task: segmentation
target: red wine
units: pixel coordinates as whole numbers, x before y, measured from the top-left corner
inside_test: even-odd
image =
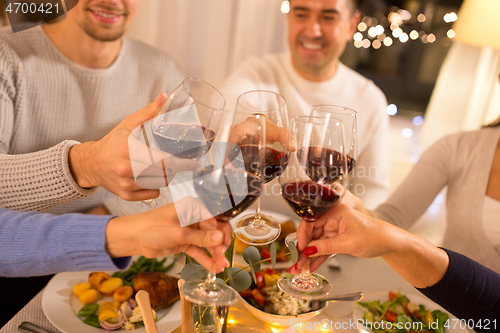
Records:
[[[339,202],[340,196],[332,189],[326,186],[310,181],[298,181],[294,182],[290,182],[282,185],[282,196],[296,213],[299,216],[307,222],[313,222],[320,217]]]
[[[215,132],[200,125],[194,124],[172,123],[162,123],[154,127],[153,133],[160,149],[181,158],[192,159],[205,154],[210,148],[215,138]]]
[[[288,156],[281,152],[272,148],[266,147],[265,150],[265,165],[264,169],[265,183],[269,182],[277,177],[282,174],[286,167],[288,163]],[[243,145],[239,147],[239,151],[234,151],[238,155],[240,150],[244,161],[245,169],[250,172],[255,173],[260,166],[258,162],[259,156],[259,147],[256,145]],[[238,158],[236,155],[234,158]]]
[[[248,172],[242,170],[225,168],[214,171],[212,165],[195,171],[194,184],[194,189],[211,214],[219,221],[228,221],[239,214],[251,205],[260,196],[262,182],[258,177]]]
[[[342,154],[334,150],[320,147],[299,148],[298,157],[301,164],[305,161],[307,174],[313,181],[318,182],[321,178],[325,184],[331,184],[342,179],[344,172],[343,166],[344,162],[342,156]],[[346,155],[348,173],[352,171],[356,163],[355,159],[348,155]],[[304,156],[306,153],[307,148],[307,156]]]

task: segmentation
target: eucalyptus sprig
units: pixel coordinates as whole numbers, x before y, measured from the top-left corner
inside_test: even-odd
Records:
[[[217,280],[222,283],[226,283],[238,292],[248,289],[250,287],[252,278],[257,284],[256,272],[259,272],[261,267],[261,263],[271,260],[273,271],[276,261],[277,252],[275,243],[271,243],[270,258],[264,259],[261,258],[260,253],[256,247],[250,246],[243,251],[243,257],[248,266],[241,268],[232,267],[225,269],[226,280],[218,279]],[[181,272],[181,276],[185,281],[200,280],[204,280],[209,272],[204,267],[196,263],[187,263]],[[284,255],[291,255],[291,261],[295,264],[298,260],[298,250],[293,242],[286,244],[290,251]],[[251,275],[245,270],[249,268]]]

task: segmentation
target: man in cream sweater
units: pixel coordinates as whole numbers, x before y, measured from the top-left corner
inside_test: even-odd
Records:
[[[85,212],[117,194],[126,199],[139,200],[158,196],[158,190],[143,190],[135,185],[128,155],[127,135],[137,126],[153,117],[158,107],[166,98],[165,94],[158,96],[162,91],[169,93],[184,79],[181,72],[170,57],[146,45],[123,36],[132,22],[139,0],[81,0],[62,21],[14,33],[8,28],[0,30],[0,207],[24,211],[35,210],[58,214],[80,212]],[[1,279],[0,284],[2,295],[0,321],[11,318],[48,280],[24,280],[18,284],[15,279]]]
[[[374,208],[387,199],[389,184],[389,168],[387,140],[389,120],[385,111],[387,104],[385,96],[374,83],[342,64],[339,59],[355,31],[360,16],[356,9],[355,0],[291,0],[288,18],[288,40],[289,52],[282,54],[273,54],[258,58],[251,58],[241,65],[227,80],[222,91],[229,107],[235,107],[238,95],[251,90],[268,90],[280,93],[286,99],[289,117],[309,115],[313,104],[332,104],[351,108],[358,112],[359,132],[358,161],[349,189],[362,198],[364,204],[368,207]],[[262,201],[262,207],[285,213],[290,211],[283,201],[272,196]],[[265,187],[264,193],[277,193]]]

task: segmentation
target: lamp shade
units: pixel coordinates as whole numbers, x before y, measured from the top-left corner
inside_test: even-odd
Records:
[[[456,35],[455,38],[458,41],[475,46],[486,47],[491,47],[496,49],[500,49],[500,0],[464,0],[458,14],[458,18],[453,27]]]

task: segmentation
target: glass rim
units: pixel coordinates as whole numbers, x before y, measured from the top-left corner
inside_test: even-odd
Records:
[[[351,108],[338,105],[328,104],[317,104],[312,106],[312,110],[317,110],[322,111],[321,108],[326,107],[331,107],[338,108],[342,109],[345,113],[344,114],[353,114],[357,116],[358,112],[355,110]],[[332,111],[326,111],[326,110],[323,112],[336,113]],[[338,114],[343,114],[343,113],[338,112],[340,113]]]
[[[323,122],[326,120],[330,122],[331,121],[335,121],[339,122],[343,125],[344,125],[344,121],[341,119],[331,117],[313,116],[298,116],[291,118],[291,121],[303,123],[310,123],[314,125],[319,123],[313,122],[309,122],[307,121],[312,119],[315,120],[322,120]]]
[[[257,93],[255,92],[262,93],[266,93],[273,94],[278,97],[281,101],[283,105],[281,105],[277,108],[263,111],[265,110],[256,110],[255,109],[256,113],[268,113],[278,111],[285,108],[286,106],[286,100],[283,95],[279,94],[279,93],[267,90],[250,90],[239,95],[236,102],[236,108],[238,105],[242,108],[246,110],[254,111],[254,109],[249,108],[244,106],[240,104],[240,98],[241,98],[246,95],[252,93]]]
[[[182,85],[184,89],[186,89],[185,84],[186,82],[191,81],[196,81],[201,82],[207,85],[216,91],[222,98],[224,105],[221,107],[217,107],[209,106],[204,103],[201,102],[197,99],[192,96],[190,97],[198,103],[207,108],[209,108],[215,110],[224,110],[226,107],[226,100],[221,92],[211,84],[201,79],[190,77],[184,79],[181,84]]]

